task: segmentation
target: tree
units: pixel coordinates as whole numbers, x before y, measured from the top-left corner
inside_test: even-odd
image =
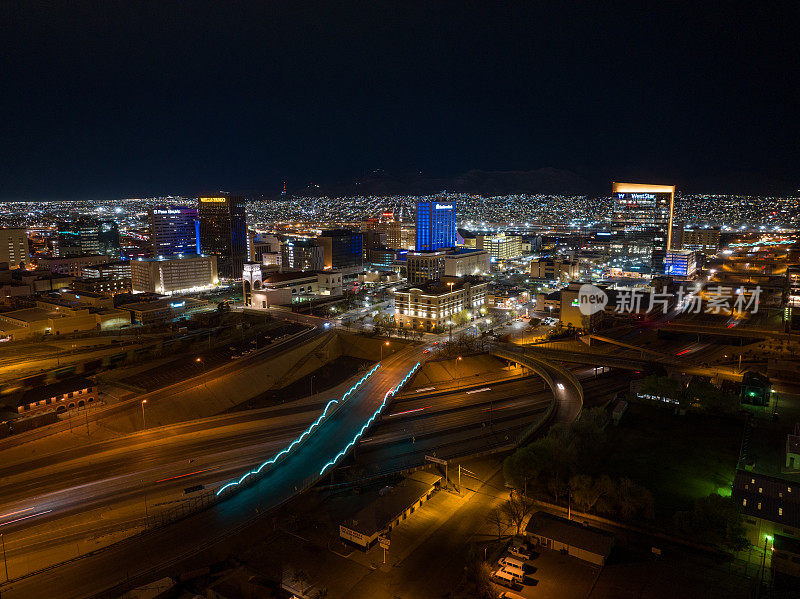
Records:
[[[510,522],[515,528],[515,534],[520,535],[522,525],[529,514],[531,514],[534,508],[534,502],[526,496],[519,493],[512,493],[511,497],[501,505],[500,509],[506,521]]]
[[[696,499],[691,511],[682,511],[675,514],[673,521],[676,528],[680,533],[695,541],[719,546],[727,550],[738,551],[748,548],[750,544],[746,537],[743,519],[738,507],[730,497],[723,497],[714,493],[707,497]]]
[[[487,519],[489,523],[497,529],[498,540],[501,540],[508,529],[508,523],[505,515],[501,509],[495,508],[490,511]]]
[[[613,510],[616,491],[613,481],[606,474],[596,478],[586,474],[579,474],[570,478],[571,500],[581,511],[610,514]]]
[[[470,319],[469,312],[467,309],[463,309],[455,315],[453,315],[451,319],[454,325],[459,326],[466,324]]]
[[[640,517],[649,520],[653,519],[654,515],[654,501],[652,495],[648,489],[626,478],[618,480],[615,510],[622,518],[630,520],[635,517]]]

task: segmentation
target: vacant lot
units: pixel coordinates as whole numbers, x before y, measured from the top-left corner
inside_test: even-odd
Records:
[[[602,471],[614,477],[626,477],[647,487],[654,495],[657,518],[671,515],[674,511],[688,509],[694,499],[714,493],[729,494],[733,480],[744,424],[741,419],[690,413],[683,416],[676,415],[670,409],[632,403],[620,424],[608,427],[607,459],[601,467]]]

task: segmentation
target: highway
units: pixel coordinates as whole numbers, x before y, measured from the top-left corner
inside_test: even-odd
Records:
[[[141,401],[146,399],[150,410],[164,400],[173,400],[177,393],[183,393],[204,385],[212,378],[218,378],[222,376],[232,376],[267,358],[274,356],[295,345],[313,340],[325,333],[319,328],[311,328],[262,348],[244,358],[230,361],[215,369],[200,373],[193,378],[177,382],[149,393],[136,396],[135,400],[123,401],[92,408],[89,412],[89,421],[94,422],[118,416],[129,416],[132,420],[140,421]],[[73,426],[68,417],[58,422],[5,438],[0,440],[0,450],[17,446],[24,442],[40,439],[61,432],[70,430]]]
[[[315,483],[334,466],[332,459],[339,454],[343,457],[349,443],[383,404],[386,396],[422,357],[423,345],[400,351],[385,359],[378,371],[350,396],[344,409],[333,412],[304,443],[272,468],[265,470],[261,478],[240,490],[223,495],[220,502],[166,527],[150,530],[89,557],[72,561],[41,573],[2,586],[3,597],[83,597],[95,595],[137,576],[144,576],[237,530],[265,511],[276,507]],[[57,513],[81,512],[87,497],[100,493],[99,489],[78,484],[55,499],[51,496],[39,494],[27,500],[3,501],[0,523],[13,564],[13,552],[39,542],[37,529],[49,526],[46,519]],[[217,470],[201,472],[191,481],[196,484],[208,477],[216,480],[215,488],[219,488],[233,470],[239,475],[272,454],[275,448],[284,444],[261,432],[263,454],[242,456],[236,450],[227,449],[236,457]],[[118,498],[125,488],[137,489],[142,483],[111,468],[106,476],[97,465],[87,464],[103,479],[99,484],[105,494]],[[183,473],[205,469],[206,464],[186,462],[180,472],[176,469],[182,459],[166,469],[149,472],[155,485],[171,472]],[[124,470],[136,466],[136,456],[129,456],[116,466]],[[223,463],[226,451],[210,449],[210,456],[219,457]],[[185,479],[163,480],[168,485],[185,486]],[[21,542],[14,539],[23,526],[26,536]],[[37,519],[42,523],[31,533],[28,525]],[[120,562],[127,564],[131,569],[124,573],[118,566]],[[158,449],[151,457],[158,461]],[[72,481],[70,473],[63,476]],[[29,489],[21,495],[31,495]],[[256,449],[251,445],[247,451]]]
[[[320,414],[326,402],[310,400],[301,404],[232,414],[165,427],[169,430],[152,430],[68,451],[63,455],[36,458],[0,469],[3,497],[0,507],[0,530],[4,535],[12,580],[31,570],[31,565],[69,559],[117,539],[114,535],[142,530],[147,516],[165,509],[209,498],[216,489],[282,449]],[[387,392],[422,358],[423,345],[389,356],[378,371],[348,401],[346,407],[327,418],[300,449],[272,468],[256,483],[226,497],[222,502],[164,529],[151,530],[98,553],[19,580],[3,588],[4,597],[42,596],[36,592],[51,584],[61,585],[58,596],[87,596],[122,582],[122,573],[109,566],[114,559],[134,565],[126,576],[142,576],[228,534],[308,487],[333,468],[330,459],[341,452],[380,406]],[[492,388],[465,389],[441,398],[422,395],[399,398],[386,409],[380,425],[367,434],[356,455],[378,451],[374,458],[395,471],[407,457],[398,438],[419,427],[419,443],[412,432],[412,458],[417,460],[431,449],[461,455],[475,452],[476,431],[487,430],[491,449],[513,443],[519,432],[547,411],[552,395],[537,377]],[[576,417],[583,399],[571,376],[559,367],[537,363],[552,379],[558,402],[552,416],[558,422]],[[87,576],[98,568],[108,572],[99,577]],[[159,546],[159,551],[144,551],[148,545]],[[186,539],[176,546],[174,538]],[[202,485],[205,489],[184,492]],[[171,537],[172,543],[159,542]]]

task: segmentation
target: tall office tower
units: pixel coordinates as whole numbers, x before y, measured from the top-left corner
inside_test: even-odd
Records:
[[[374,231],[376,236],[386,247],[390,248],[399,249],[402,243],[401,232],[401,224],[400,220],[396,218],[393,211],[383,211],[379,217],[373,217],[369,218],[362,223],[361,230],[366,233]]]
[[[418,201],[416,207],[416,233],[415,250],[420,251],[433,251],[456,246],[456,214],[455,204],[451,202],[444,203],[435,201]]]
[[[98,252],[107,255],[112,256],[116,259],[121,258],[121,249],[119,227],[117,223],[113,221],[102,221],[98,223]]]
[[[324,248],[324,267],[340,269],[360,269],[363,264],[363,238],[362,233],[346,229],[336,229],[332,230],[324,230],[316,240],[318,244]]]
[[[675,186],[667,185],[658,185],[612,182],[613,218],[614,224],[626,231],[644,231],[651,232],[653,237],[653,247],[651,259],[651,266],[654,272],[663,274],[665,253],[672,248],[672,235]]]
[[[100,222],[92,217],[83,216],[75,220],[69,221],[61,221],[57,222],[58,234],[58,256],[63,257],[74,256],[84,254],[101,254],[99,237],[100,229]]]
[[[312,240],[288,240],[280,246],[281,256],[281,266],[284,271],[321,271],[324,267],[324,248]]]
[[[198,214],[197,208],[178,206],[164,206],[150,210],[150,233],[154,256],[195,255],[201,253]]]
[[[28,241],[26,229],[20,228],[2,228],[0,231],[0,262],[6,262],[10,268],[15,268],[23,265],[27,265],[29,261],[29,256]]]
[[[220,278],[241,279],[244,265],[247,260],[247,232],[245,206],[245,198],[221,192],[205,195],[199,197],[198,213],[200,224],[200,244],[203,254],[216,256]]]
[[[671,238],[672,232],[675,186],[623,183],[612,182],[613,208],[613,219],[616,224],[624,226],[628,230],[637,230],[654,229],[662,231],[665,237],[665,249],[671,249]]]

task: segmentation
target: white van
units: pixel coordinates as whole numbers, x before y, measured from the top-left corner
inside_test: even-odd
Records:
[[[524,561],[516,557],[505,556],[499,560],[500,565],[506,567],[513,567],[524,571],[525,567]]]
[[[496,583],[509,588],[515,589],[516,587],[515,579],[513,576],[502,569],[492,572],[492,580]]]
[[[512,545],[508,551],[515,557],[521,560],[527,560],[531,558],[531,554],[521,545]]]
[[[502,571],[512,576],[514,580],[520,583],[523,583],[525,577],[525,573],[524,569],[511,565],[503,565]]]

